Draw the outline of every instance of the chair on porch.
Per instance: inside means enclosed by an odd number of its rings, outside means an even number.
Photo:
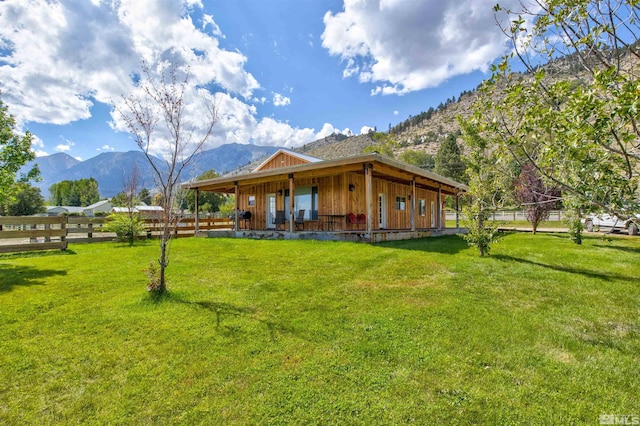
[[[367,225],[366,224],[367,222],[366,215],[362,213],[357,215],[357,224]]]
[[[347,216],[347,221],[349,225],[357,225],[358,223],[356,215],[353,213],[349,213]]]
[[[301,226],[304,231],[304,219],[305,209],[300,209],[298,212],[298,214],[294,221],[296,229],[297,231],[299,225],[300,226]]]
[[[282,224],[283,230],[286,223],[286,219],[285,212],[284,210],[277,210],[274,222],[277,231],[280,224],[281,226]]]

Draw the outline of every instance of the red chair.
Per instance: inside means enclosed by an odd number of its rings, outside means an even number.
[[[357,219],[357,223],[360,224],[365,224],[366,226],[366,215],[361,213],[362,214],[358,214]]]
[[[357,223],[357,218],[355,214],[354,213],[350,213],[347,215],[347,219],[348,223],[352,225],[356,225],[358,222]]]

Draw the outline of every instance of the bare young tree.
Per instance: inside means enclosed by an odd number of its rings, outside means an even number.
[[[127,97],[123,97],[123,106],[114,106],[139,147],[145,155],[153,171],[155,185],[160,193],[162,232],[160,240],[160,253],[157,266],[159,276],[150,278],[151,283],[148,289],[160,294],[166,292],[165,270],[169,263],[168,249],[171,238],[180,220],[180,208],[175,204],[182,171],[192,163],[211,135],[217,119],[217,108],[213,102],[205,102],[205,113],[197,123],[188,119],[187,109],[193,106],[188,89],[190,73],[173,65],[159,71],[159,77],[146,63],[142,64],[142,74],[137,91]],[[152,153],[162,152],[162,162],[158,160]]]

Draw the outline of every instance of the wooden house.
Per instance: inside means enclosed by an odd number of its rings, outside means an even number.
[[[236,209],[234,233],[238,237],[274,238],[354,239],[375,242],[390,239],[402,239],[422,237],[444,232],[445,224],[443,207],[446,195],[458,196],[469,188],[465,185],[433,173],[376,153],[325,161],[286,150],[279,150],[252,171],[247,173],[189,182],[182,186],[187,189],[216,192],[235,195]]]

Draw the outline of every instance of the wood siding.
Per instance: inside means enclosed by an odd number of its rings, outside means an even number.
[[[288,167],[297,165],[309,163],[309,161],[283,152],[280,152],[264,164],[259,167],[254,171],[260,171],[279,168]]]
[[[357,214],[366,214],[365,179],[363,173],[343,172],[330,176],[294,179],[295,188],[318,186],[318,211],[320,215],[327,214],[345,215],[342,225],[336,225],[336,230],[364,230],[365,224],[348,224],[346,217],[349,213]],[[411,185],[391,181],[374,176],[372,189],[373,203],[373,230],[380,230],[378,218],[380,214],[378,200],[379,194],[386,194],[386,229],[392,230],[403,229],[411,229],[412,190]],[[240,185],[237,196],[239,209],[252,212],[251,229],[258,230],[266,229],[267,194],[276,194],[276,210],[285,210],[285,192],[289,187],[288,178],[282,176],[279,180],[251,185]],[[438,191],[417,187],[416,191],[415,210],[415,229],[431,229],[431,202],[435,202],[435,212],[438,213]],[[403,197],[405,201],[405,210],[397,210],[396,205],[396,197]],[[420,216],[419,207],[419,199],[425,200],[426,207],[424,216]],[[249,196],[255,199],[255,205],[249,205]],[[440,224],[444,229],[444,208]],[[438,219],[434,218],[434,227],[438,227]],[[444,203],[444,194],[440,203]],[[353,191],[348,190],[351,184]]]

